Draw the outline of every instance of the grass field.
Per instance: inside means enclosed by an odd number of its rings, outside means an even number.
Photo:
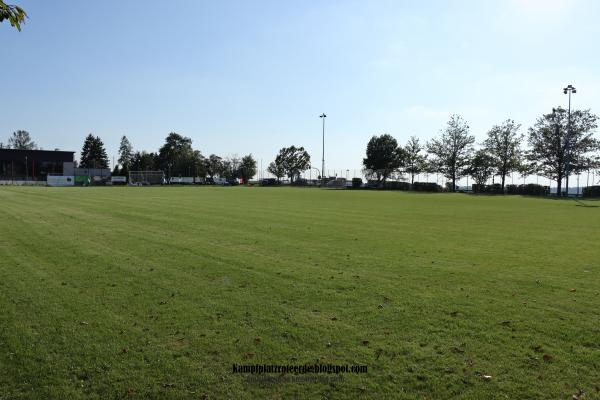
[[[507,197],[307,189],[178,187],[134,188],[33,188],[1,187],[0,192],[0,399],[119,398],[272,398],[543,399],[600,398],[600,206],[600,202]],[[339,382],[260,385],[232,372],[232,364],[282,364],[327,363],[368,366],[368,374],[343,374]]]

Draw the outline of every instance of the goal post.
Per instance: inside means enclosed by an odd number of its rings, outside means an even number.
[[[165,183],[165,176],[163,171],[129,171],[129,184],[138,186],[145,185],[161,185]]]

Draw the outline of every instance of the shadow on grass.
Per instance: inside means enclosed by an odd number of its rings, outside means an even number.
[[[587,202],[587,203],[594,202],[600,202],[600,198],[584,198],[584,199],[573,197],[567,197],[547,196],[525,195],[491,194],[493,193],[464,193],[473,196],[487,196],[491,197],[498,196],[504,196],[508,197],[513,196],[517,196],[527,198],[531,198],[547,200],[554,201],[574,201],[576,206],[594,208],[600,207],[600,205],[594,205],[584,203]]]
[[[543,197],[547,200],[560,201],[572,201],[576,203],[575,206],[581,207],[592,208],[596,208],[600,207],[600,205],[596,204],[586,204],[591,202],[593,203],[600,202],[600,198],[588,198],[582,199],[574,197],[563,197],[549,196]],[[536,196],[525,196],[528,197],[538,197]]]
[[[574,199],[577,204],[576,205],[576,206],[583,207],[596,208],[600,207],[600,205],[592,205],[584,203],[582,200],[578,199]],[[592,199],[588,200],[585,201],[597,202],[600,201],[600,199]]]

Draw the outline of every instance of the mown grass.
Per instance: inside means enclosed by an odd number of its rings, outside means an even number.
[[[3,187],[0,191],[0,399],[125,398],[396,398],[419,399],[546,398],[600,398],[600,210],[595,203],[516,197],[478,197],[469,195],[270,188],[157,187],[153,188],[31,188]],[[317,363],[368,365],[367,375],[344,374],[341,382],[259,385],[232,371],[232,364],[300,364]]]

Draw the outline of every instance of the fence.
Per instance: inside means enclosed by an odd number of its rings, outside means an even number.
[[[359,178],[363,184],[368,184],[369,178],[361,168],[346,169],[325,169],[325,181],[332,187],[351,187],[354,179],[355,185]],[[600,170],[590,170],[570,177],[569,196],[581,196],[584,188],[600,184]],[[91,169],[75,168],[74,185],[105,184],[110,181],[110,171],[106,169]],[[518,185],[535,184],[549,187],[549,194],[556,194],[556,182],[544,177],[537,175],[523,177],[516,173],[507,175],[505,182],[506,189],[510,185]],[[319,186],[323,185],[320,175],[320,171],[316,168],[312,168],[300,173],[299,180],[295,184],[299,186]],[[435,184],[444,188],[450,183],[441,173],[421,173],[414,175],[414,182],[419,182],[423,184]],[[47,181],[36,181],[15,177],[2,177],[0,185],[46,185]],[[464,177],[457,181],[457,190],[472,192],[472,186],[475,182],[469,177]],[[277,180],[275,176],[266,170],[259,170],[250,182],[261,182],[266,179]],[[412,178],[408,173],[395,174],[386,180],[392,182],[412,182]],[[203,183],[201,179],[185,178],[178,178],[181,182],[176,179],[171,183],[187,183],[189,179],[195,184]],[[494,176],[485,184],[490,185],[499,183],[501,178]],[[277,184],[292,184],[287,177],[282,177]],[[563,188],[567,185],[563,179]]]
[[[595,185],[600,183],[600,170],[591,170],[576,175],[572,175],[569,180],[569,196],[578,196],[582,194],[583,188]],[[535,184],[549,187],[550,194],[556,194],[556,182],[540,175],[532,175],[524,177],[515,172],[506,176],[505,182],[505,186],[512,185],[518,185]],[[345,178],[349,183],[355,178],[360,178],[365,184],[370,179],[362,169],[355,168],[351,169],[345,169],[325,169],[324,176],[330,179]],[[422,173],[414,175],[414,182],[430,183],[434,183],[444,188],[451,182],[439,173]],[[463,177],[457,181],[457,190],[470,192],[474,183],[473,179],[469,177]],[[316,167],[300,173],[300,178],[310,181],[318,180],[320,172]],[[267,170],[259,170],[252,180],[260,182],[265,179],[276,179],[276,177]],[[411,178],[409,174],[406,173],[393,176],[387,180],[393,181],[406,182],[411,182]],[[500,176],[494,176],[485,183],[489,185],[500,182]],[[290,183],[289,178],[284,177],[280,179],[281,183],[286,184]],[[566,180],[563,180],[562,187],[564,191],[566,184]]]

